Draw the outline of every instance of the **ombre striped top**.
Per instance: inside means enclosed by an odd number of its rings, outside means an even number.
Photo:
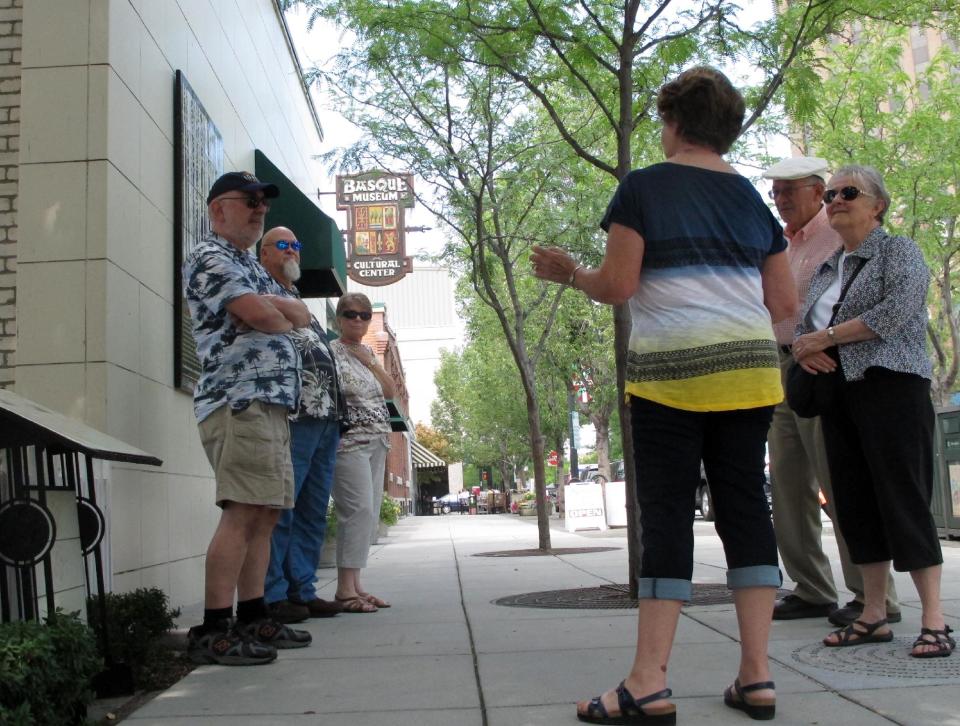
[[[761,270],[768,255],[781,252],[787,247],[781,227],[749,181],[740,175],[667,162],[629,173],[621,182],[600,225],[606,231],[614,222],[631,228],[643,237],[645,244],[640,283],[629,303],[632,319],[626,374],[626,393],[676,408],[693,411],[722,411],[774,405],[783,399],[778,356],[770,315],[763,303]]]

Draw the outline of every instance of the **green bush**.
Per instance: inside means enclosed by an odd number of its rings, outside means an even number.
[[[176,654],[161,642],[160,637],[174,626],[174,619],[180,615],[179,609],[169,610],[167,596],[161,589],[155,588],[142,588],[126,593],[106,593],[106,608],[107,632],[112,657],[115,661],[124,663],[131,668],[135,686],[140,689],[151,690],[169,685],[168,671],[175,668]],[[96,634],[99,648],[103,626],[99,604],[99,596],[93,596],[87,600],[88,621]]]
[[[103,662],[98,655],[93,632],[79,620],[78,613],[66,614],[59,610],[42,623],[34,621],[5,623],[0,626],[0,723],[10,726],[59,726],[82,723],[88,705],[93,699],[90,681],[102,668]]]
[[[327,519],[326,522],[325,541],[333,541],[336,539],[338,523],[336,509],[332,498],[328,507]]]
[[[388,496],[384,496],[382,500],[380,511],[380,521],[389,526],[395,525],[399,520],[401,510],[399,505],[395,500]]]

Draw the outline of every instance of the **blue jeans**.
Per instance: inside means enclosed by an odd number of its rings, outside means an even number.
[[[270,561],[265,583],[265,600],[268,604],[288,599],[307,603],[316,598],[315,578],[325,535],[327,512],[333,481],[333,474],[336,452],[339,441],[339,427],[336,421],[305,418],[290,424],[291,455],[294,473],[294,489],[295,507],[282,512],[272,534]]]

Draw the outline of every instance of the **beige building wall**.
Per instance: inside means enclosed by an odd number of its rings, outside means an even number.
[[[316,189],[321,175],[312,158],[320,149],[320,136],[275,0],[29,0],[23,10],[22,115],[20,146],[19,245],[16,250],[16,392],[76,418],[163,459],[162,469],[116,464],[104,467],[111,587],[118,591],[154,585],[166,590],[175,606],[202,600],[204,553],[219,513],[213,502],[213,477],[199,442],[190,396],[173,388],[174,214],[174,72],[180,68],[224,137],[225,169],[252,169],[255,147],[267,154],[302,190]]]

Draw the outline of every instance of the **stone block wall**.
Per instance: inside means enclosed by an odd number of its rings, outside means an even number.
[[[19,165],[19,138],[22,30],[22,0],[0,0],[0,388],[12,387],[14,380],[16,345],[16,256],[18,233],[17,221]]]

